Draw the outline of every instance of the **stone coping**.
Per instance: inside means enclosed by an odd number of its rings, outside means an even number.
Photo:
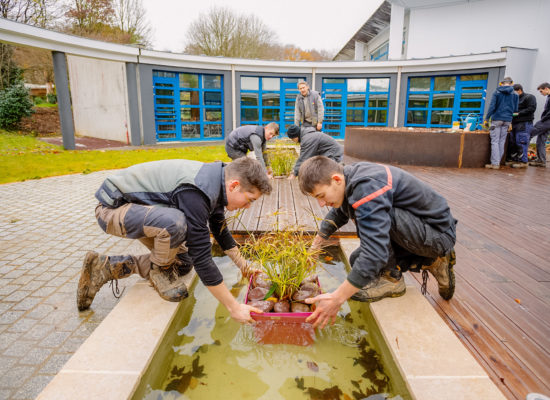
[[[128,399],[132,397],[182,303],[172,303],[162,300],[146,281],[138,281],[127,293],[42,392],[38,395],[37,400],[57,400],[90,399],[115,400]],[[464,399],[505,400],[504,396],[490,379],[483,369],[408,278],[407,291],[404,296],[370,304],[370,309],[412,397],[419,400],[444,399]],[[340,239],[341,247],[347,258],[359,244],[359,239]],[[195,276],[193,272],[188,275],[188,288]]]

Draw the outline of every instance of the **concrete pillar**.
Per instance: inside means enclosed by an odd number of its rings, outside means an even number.
[[[391,8],[391,13],[390,28],[389,39],[388,60],[394,60],[401,59],[402,51],[403,32],[404,24],[405,8],[392,3]]]
[[[141,134],[139,106],[137,83],[136,67],[136,63],[126,63],[126,73],[129,116],[129,127],[126,128],[130,130],[130,141],[133,146],[137,146],[141,145]]]
[[[69,84],[67,72],[67,62],[65,57],[65,53],[54,51],[52,53],[56,88],[58,105],[58,111],[59,115],[63,141],[63,147],[68,150],[75,150],[75,145],[74,126],[69,88]]]
[[[365,46],[363,42],[359,41],[355,41],[355,55],[354,60],[357,61],[363,61],[364,59]]]

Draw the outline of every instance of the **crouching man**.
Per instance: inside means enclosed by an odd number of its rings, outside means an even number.
[[[107,233],[121,237],[137,239],[150,249],[150,253],[142,255],[107,256],[91,251],[86,254],[77,291],[77,306],[80,311],[89,308],[97,292],[107,282],[127,277],[135,273],[148,280],[163,299],[170,301],[180,301],[188,295],[183,277],[194,267],[200,279],[210,291],[229,311],[232,318],[242,323],[251,322],[250,312],[257,309],[237,302],[223,282],[223,277],[212,259],[210,233],[245,276],[249,276],[253,271],[252,265],[242,257],[236,243],[224,223],[224,207],[230,210],[246,208],[263,194],[270,194],[272,187],[259,161],[248,158],[242,158],[227,164],[221,162],[205,163],[180,159],[149,162],[132,166],[107,178],[96,193],[99,203],[95,211],[99,225]]]
[[[448,301],[454,295],[455,281],[453,267],[455,263],[454,245],[456,240],[455,221],[446,200],[425,183],[399,168],[367,162],[359,162],[345,167],[326,157],[316,156],[303,163],[298,176],[301,191],[316,198],[321,206],[333,207],[325,217],[312,246],[318,248],[340,227],[346,224],[351,217],[356,223],[360,246],[350,256],[351,271],[346,280],[334,292],[320,295],[306,301],[310,303],[317,303],[317,308],[309,319],[314,325],[323,327],[329,322],[333,323],[341,305],[350,298],[361,301],[372,302],[387,297],[395,297],[403,295],[406,289],[402,273],[408,270],[423,273],[424,293],[429,271],[437,280],[441,297]]]
[[[312,127],[299,127],[296,125],[290,125],[287,131],[287,136],[296,143],[300,143],[300,154],[298,159],[296,162],[291,175],[289,175],[288,179],[294,179],[299,173],[299,169],[303,162],[312,157],[319,155],[325,156],[339,163],[343,162],[343,148],[334,138],[322,132],[316,130]]]

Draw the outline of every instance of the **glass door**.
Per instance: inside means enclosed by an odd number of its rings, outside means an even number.
[[[480,127],[483,122],[484,108],[485,104],[487,80],[463,80],[467,76],[462,76],[461,79],[457,83],[456,99],[454,111],[454,120],[457,120],[461,122],[461,128],[464,128],[464,122],[463,122],[468,115],[473,114],[477,116],[477,125],[476,129]]]
[[[323,126],[323,131],[333,137],[339,139],[344,139],[345,131],[345,124],[344,111],[346,107],[346,92],[347,94],[346,81],[344,78],[339,79],[325,78],[323,81],[323,89],[322,94],[325,111]]]

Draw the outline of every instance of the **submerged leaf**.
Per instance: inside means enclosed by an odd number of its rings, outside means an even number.
[[[318,366],[315,362],[311,361],[308,361],[307,363],[307,367],[311,370],[315,372],[317,372],[319,371],[319,367]]]

